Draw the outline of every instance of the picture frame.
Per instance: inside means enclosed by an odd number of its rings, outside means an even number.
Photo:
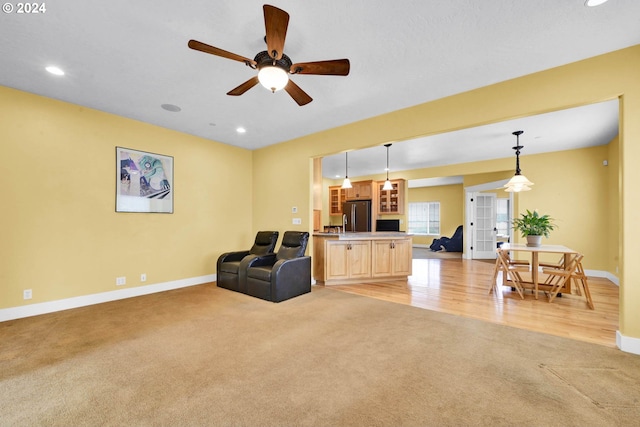
[[[116,146],[116,212],[161,213],[173,213],[173,195],[174,191],[173,172],[173,157],[165,155]]]

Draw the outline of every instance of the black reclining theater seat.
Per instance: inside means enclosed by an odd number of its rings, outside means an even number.
[[[279,231],[259,231],[256,236],[253,246],[248,250],[229,252],[224,253],[218,258],[217,265],[217,286],[236,291],[246,293],[246,288],[243,288],[239,278],[239,270],[241,261],[247,257],[255,257],[269,254],[274,252],[275,246],[279,235]]]
[[[284,233],[282,243],[276,254],[261,256],[243,260],[240,266],[240,281],[246,281],[246,294],[273,302],[280,302],[311,291],[311,256],[304,256],[309,238],[309,232],[288,231]]]

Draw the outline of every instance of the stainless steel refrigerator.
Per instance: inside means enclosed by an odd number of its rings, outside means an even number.
[[[345,232],[364,232],[371,231],[371,200],[358,200],[356,201],[348,201],[343,203],[343,221],[345,225]]]

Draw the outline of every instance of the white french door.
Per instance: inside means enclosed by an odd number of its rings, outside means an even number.
[[[473,204],[474,210],[472,253],[473,259],[495,259],[496,255],[497,236],[496,235],[496,195],[492,193],[476,193]]]

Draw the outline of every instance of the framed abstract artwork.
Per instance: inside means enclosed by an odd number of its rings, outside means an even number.
[[[117,172],[116,185],[116,212],[169,213],[173,213],[173,157],[121,147],[116,147],[116,168]]]

